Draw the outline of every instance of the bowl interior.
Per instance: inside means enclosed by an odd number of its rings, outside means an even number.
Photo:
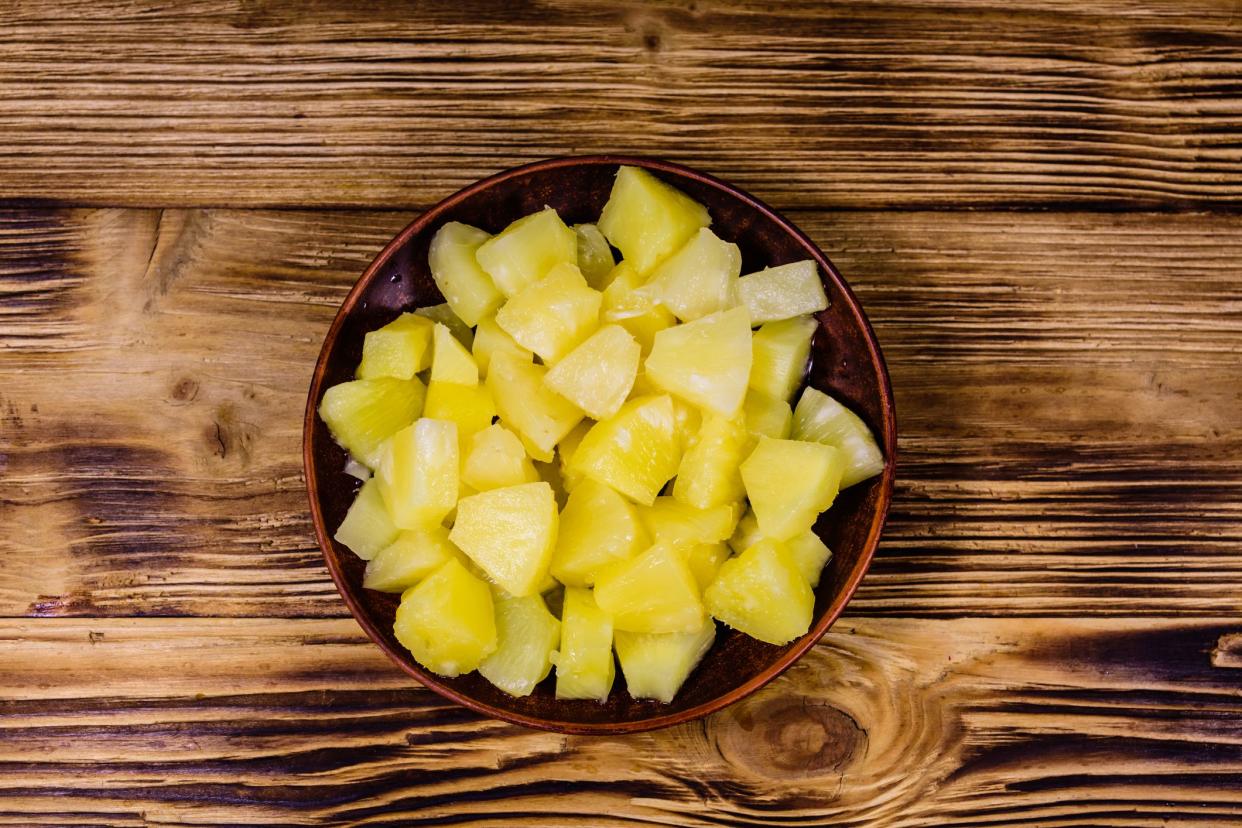
[[[347,298],[329,333],[315,371],[307,407],[305,457],[314,524],[327,564],[346,602],[365,630],[402,668],[439,693],[489,715],[532,726],[568,732],[621,732],[662,726],[706,714],[745,695],[777,675],[820,637],[844,606],[870,562],[889,503],[895,454],[895,425],[887,375],[873,335],[858,304],[831,263],[803,235],[762,204],[719,181],[678,166],[646,159],[594,157],[551,160],[505,172],[459,192],[416,220],[380,254]],[[365,563],[331,539],[361,484],[343,471],[346,458],[314,411],[326,387],[352,378],[366,332],[389,322],[401,312],[444,301],[430,276],[426,258],[431,237],[443,223],[455,219],[496,233],[512,220],[550,204],[570,223],[595,221],[606,201],[618,163],[642,165],[710,208],[716,234],[740,247],[745,272],[811,257],[819,261],[831,305],[818,318],[809,383],[851,405],[872,429],[890,461],[884,474],[844,491],[815,528],[834,553],[816,591],[815,620],[808,635],[782,647],[764,644],[720,625],[716,643],[670,705],[629,697],[620,668],[608,703],[555,700],[551,676],[529,697],[516,700],[493,687],[477,673],[448,680],[425,672],[393,637],[392,626],[398,597],[361,588]]]

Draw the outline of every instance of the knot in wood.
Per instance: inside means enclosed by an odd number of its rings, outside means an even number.
[[[714,741],[721,755],[731,764],[770,778],[803,778],[837,773],[861,752],[867,735],[850,715],[824,702],[802,698],[779,698],[741,704],[713,719]]]

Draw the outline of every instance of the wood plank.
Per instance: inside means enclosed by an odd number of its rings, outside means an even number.
[[[650,734],[613,738],[562,737],[481,719],[408,683],[347,620],[36,619],[0,623],[0,824],[227,825],[665,824],[690,826],[805,825],[904,826],[1131,826],[1239,824],[1242,820],[1242,704],[1237,691],[1238,619],[1075,620],[965,619],[954,621],[847,618],[789,673],[752,698],[704,721]]]
[[[0,198],[44,203],[147,206],[426,206],[475,179],[521,162],[562,154],[621,151],[665,156],[725,177],[788,208],[1088,206],[1111,209],[1237,209],[1242,203],[1242,37],[1233,0],[1040,0],[1023,4],[913,0],[767,4],[744,0],[586,4],[557,0],[520,4],[438,0],[411,9],[401,1],[361,4],[201,0],[177,4],[56,0],[7,8],[0,32]]]
[[[876,213],[808,211],[794,215],[845,271],[872,317],[887,355],[897,396],[901,451],[896,500],[879,556],[850,610],[860,616],[1237,614],[1242,530],[1242,359],[1242,229],[1231,216],[1150,214]],[[312,542],[299,463],[300,418],[312,363],[337,304],[369,259],[409,216],[393,212],[14,210],[0,216],[0,524],[0,615],[339,616],[344,612]]]

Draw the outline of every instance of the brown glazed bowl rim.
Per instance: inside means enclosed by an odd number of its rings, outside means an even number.
[[[312,375],[304,417],[303,462],[315,535],[327,568],[348,609],[372,641],[402,670],[439,695],[485,716],[537,729],[569,734],[617,734],[652,730],[701,718],[746,697],[778,677],[818,642],[841,614],[870,566],[889,511],[896,464],[896,419],[889,374],[873,330],[853,292],[836,268],[808,236],[762,201],[717,178],[678,164],[648,157],[609,154],[557,157],[514,167],[478,181],[449,196],[413,220],[382,249],[347,294],[326,335]],[[489,704],[455,690],[422,668],[388,642],[361,607],[336,558],[322,511],[312,444],[317,407],[330,355],[336,346],[341,329],[368,286],[394,254],[418,234],[437,224],[458,203],[509,179],[526,175],[582,165],[630,165],[685,178],[719,191],[761,213],[801,243],[839,290],[862,332],[871,364],[878,378],[886,463],[870,530],[855,567],[812,628],[750,680],[696,706],[644,719],[613,722],[567,722],[534,717]]]

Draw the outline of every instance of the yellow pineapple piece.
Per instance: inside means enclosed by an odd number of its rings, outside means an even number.
[[[641,168],[622,166],[618,172],[607,203],[597,225],[604,235],[640,273],[646,274],[690,239],[701,228],[710,225],[709,211],[688,196]]]
[[[486,572],[490,579],[510,594],[519,597],[536,593],[547,576],[552,553],[556,541],[558,520],[557,506],[551,487],[544,481],[489,490],[462,499],[458,504],[456,520],[450,533],[450,540]]]
[[[373,478],[363,484],[334,536],[335,540],[348,548],[363,560],[370,560],[397,538],[399,530],[393,523],[380,493],[378,482]]]
[[[569,464],[571,472],[595,479],[637,502],[650,505],[666,482],[675,475],[681,456],[681,441],[677,432],[672,400],[666,395],[631,399],[613,417],[599,422],[589,430],[574,452]]]
[[[423,417],[456,423],[461,455],[464,456],[472,437],[477,433],[489,427],[497,413],[490,393],[485,386],[467,385],[433,380],[428,386]]]
[[[620,631],[615,632],[616,649],[630,695],[636,698],[651,698],[666,703],[671,702],[686,679],[710,648],[715,639],[716,625],[709,617],[698,630],[682,633],[649,634]]]
[[[530,349],[547,364],[555,363],[592,333],[598,326],[602,295],[589,287],[574,264],[557,265],[543,278],[527,286],[498,310],[495,318],[498,325],[523,347]]]
[[[682,553],[670,545],[658,543],[634,558],[609,565],[597,574],[594,589],[595,599],[600,608],[611,615],[615,629],[649,633],[688,632],[699,629],[705,618],[698,584]]]
[[[549,611],[542,597],[538,595],[515,597],[499,592],[493,595],[498,641],[498,648],[479,665],[479,673],[496,687],[515,697],[527,697],[551,670],[550,654],[559,643],[561,624]]]
[[[456,425],[451,422],[422,418],[410,426],[394,434],[381,451],[381,459],[376,476],[381,494],[395,525],[404,529],[426,528],[440,523],[452,510],[457,501],[459,485],[459,448]]]
[[[733,536],[729,539],[728,543],[734,553],[739,554],[752,546],[764,537],[760,531],[753,509],[748,508],[739,521],[735,529]]]
[[[572,490],[560,517],[557,541],[551,565],[551,575],[567,586],[592,586],[600,569],[612,563],[631,558],[650,545],[648,535],[639,519],[635,506],[608,486],[587,478]]]
[[[812,314],[827,308],[829,304],[815,263],[809,259],[764,270],[742,277],[739,284],[739,294],[742,302],[748,309],[752,323],[756,324],[787,319],[795,316]]]
[[[577,264],[588,284],[598,290],[602,290],[615,264],[613,253],[607,241],[596,225],[588,223],[573,225],[577,240]]]
[[[494,284],[491,278],[479,265],[476,259],[476,249],[490,238],[489,234],[477,228],[457,222],[448,222],[437,231],[429,245],[428,260],[433,279],[453,311],[466,325],[473,327],[490,314],[504,301],[504,297]]]
[[[601,308],[601,319],[606,323],[620,324],[638,341],[644,355],[650,352],[656,333],[677,324],[671,311],[658,303],[649,291],[643,289],[645,278],[631,265],[624,261],[613,269],[603,293]]]
[[[549,370],[544,380],[547,386],[596,419],[604,419],[616,413],[627,398],[637,373],[641,353],[640,346],[624,328],[616,325],[607,325],[599,329],[566,355]]]
[[[477,263],[490,275],[495,286],[507,297],[512,298],[528,286],[541,279],[559,264],[576,264],[578,244],[576,233],[564,224],[553,207],[545,207],[542,211],[528,215],[513,222],[500,233],[483,243],[476,252]]]
[[[421,317],[427,318],[448,328],[452,334],[465,348],[471,349],[473,341],[473,329],[462,321],[453,311],[447,303],[417,308],[412,312]]]
[[[741,501],[744,494],[739,468],[750,442],[745,428],[737,421],[711,414],[706,417],[682,458],[672,492],[673,497],[690,506],[703,509]]]
[[[645,363],[646,376],[658,386],[704,409],[731,419],[739,412],[745,395],[752,357],[750,325],[745,308],[740,307],[710,315],[657,333],[652,350]]]
[[[764,539],[737,557],[725,562],[716,578],[704,593],[704,601],[712,616],[739,631],[770,644],[781,645],[807,633],[813,617],[814,594],[782,543]]]
[[[730,547],[723,543],[703,543],[679,549],[685,559],[700,589],[705,590],[714,580],[723,564],[730,556]]]
[[[476,330],[472,353],[477,364],[480,376],[486,377],[493,354],[503,351],[517,357],[519,361],[532,362],[533,353],[519,344],[496,324],[494,316],[481,319]]]
[[[817,586],[823,569],[831,558],[831,551],[813,530],[807,530],[794,536],[783,542],[799,571],[812,587]],[[748,510],[739,522],[734,534],[728,542],[733,551],[739,554],[764,539],[753,511]]]
[[[761,530],[765,537],[777,540],[786,540],[811,528],[819,514],[831,506],[837,494],[844,469],[844,455],[835,448],[816,443],[760,437],[757,446],[741,467],[741,474],[747,494]]]
[[[812,317],[800,316],[785,320],[765,323],[753,336],[753,359],[749,383],[750,388],[782,401],[788,401],[804,380],[810,353],[811,339],[818,325]]]
[[[673,395],[672,399],[677,432],[683,452],[694,440],[701,428],[703,420],[702,414],[696,406]],[[655,393],[663,393],[658,388]]]
[[[401,593],[436,570],[451,558],[461,559],[461,554],[448,540],[448,530],[441,526],[434,526],[425,529],[401,531],[394,540],[367,563],[363,581],[364,588],[387,592]]]
[[[567,493],[560,475],[559,464],[554,460],[548,462],[534,461],[533,465],[540,479],[548,484],[552,489],[555,500],[559,509],[564,507],[567,497]]]
[[[747,393],[743,407],[743,413],[746,430],[755,437],[766,436],[776,439],[789,439],[791,432],[792,412],[787,402],[751,388]]]
[[[394,632],[399,642],[406,647],[423,667],[439,675],[452,677],[477,669],[483,660],[498,648],[491,591],[486,583],[468,572],[461,562],[454,557],[403,594],[396,613]]]
[[[516,432],[532,457],[542,462],[552,461],[556,444],[570,432],[583,418],[581,410],[544,385],[545,368],[502,352],[493,355],[486,382],[502,421]]]
[[[451,333],[444,324],[436,324],[433,333],[433,355],[430,376],[431,383],[452,383],[471,386],[479,383],[479,373],[477,365],[470,353]]]
[[[380,445],[393,434],[413,422],[423,408],[426,387],[417,379],[402,380],[382,377],[371,379],[349,381],[328,388],[324,393],[319,408],[319,414],[328,427],[334,439],[358,461],[373,469],[378,465]]]
[[[572,492],[582,479],[583,475],[570,469],[570,461],[579,444],[596,421],[587,418],[578,423],[557,445],[556,453],[561,479],[566,492]]]
[[[737,245],[721,240],[709,229],[703,226],[689,241],[661,263],[653,272],[645,290],[682,321],[690,321],[738,305],[737,284],[741,266],[741,256]]]
[[[559,699],[592,699],[602,702],[606,701],[615,677],[615,666],[612,649],[614,631],[611,617],[597,606],[590,589],[567,587],[564,593],[559,650],[553,654],[552,660],[556,667],[556,683],[555,696]]]
[[[515,434],[499,424],[493,424],[473,435],[462,466],[462,480],[477,492],[538,481],[538,476],[520,440]]]
[[[819,442],[836,447],[845,457],[845,467],[840,486],[845,488],[882,472],[885,465],[884,457],[868,427],[859,417],[835,399],[809,386],[803,393],[794,412],[794,434],[797,439]]]
[[[392,322],[376,330],[366,333],[364,338],[363,355],[356,372],[357,379],[372,379],[378,377],[391,377],[407,381],[429,366],[431,357],[432,322],[416,314],[405,313]]]
[[[644,526],[654,542],[682,548],[702,544],[711,544],[725,541],[730,538],[741,515],[741,510],[738,504],[732,502],[702,509],[684,503],[673,497],[664,496],[656,498],[652,505],[639,507],[639,514]]]

